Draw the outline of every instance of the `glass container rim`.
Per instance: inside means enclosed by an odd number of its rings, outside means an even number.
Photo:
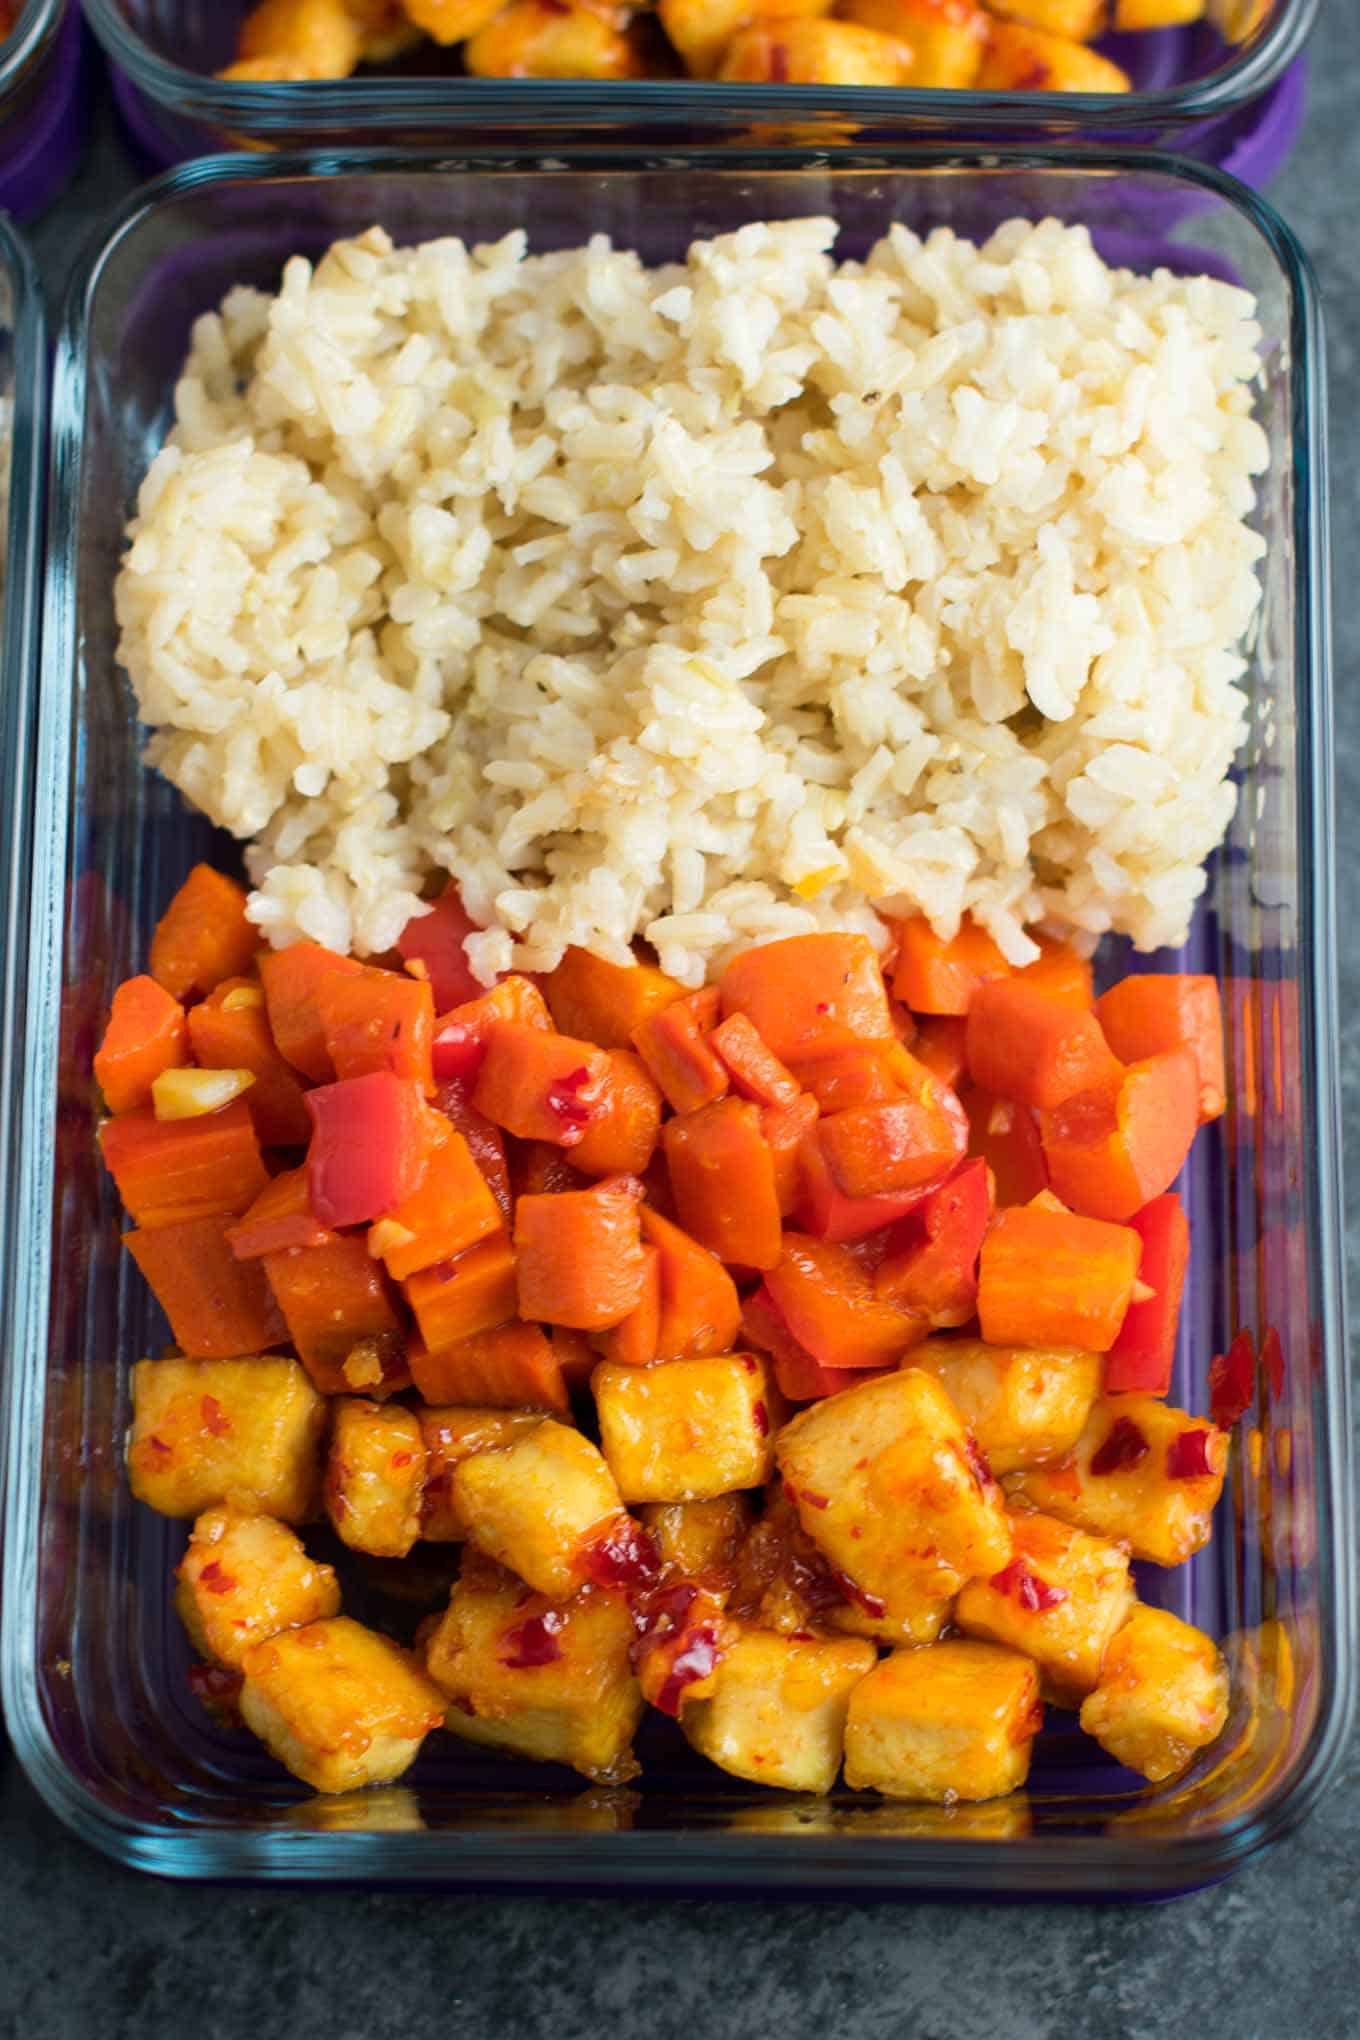
[[[0,978],[10,1070],[0,1131],[0,1275],[13,1299],[10,1370],[0,1443],[6,1472],[3,1527],[8,1576],[3,1612],[3,1699],[16,1755],[41,1797],[83,1839],[126,1866],[184,1879],[538,1887],[788,1889],[995,1896],[1165,1896],[1220,1879],[1296,1826],[1312,1810],[1341,1758],[1352,1712],[1355,1619],[1346,1304],[1342,1279],[1338,1043],[1332,819],[1331,679],[1323,339],[1319,297],[1307,255],[1270,204],[1225,172],[1159,152],[908,144],[836,152],[835,176],[916,171],[990,176],[1028,169],[1072,178],[1119,175],[1199,186],[1246,215],[1273,253],[1287,288],[1293,386],[1295,693],[1300,702],[1298,796],[1302,872],[1300,926],[1314,970],[1300,980],[1307,1142],[1307,1228],[1319,1291],[1325,1425],[1319,1444],[1321,1699],[1309,1736],[1263,1803],[1209,1831],[1166,1838],[1033,1836],[1007,1841],[876,1836],[712,1835],[701,1832],[535,1833],[531,1875],[519,1829],[332,1834],[251,1828],[198,1830],[172,1820],[135,1820],[108,1807],[67,1768],[37,1704],[38,1676],[27,1613],[35,1591],[50,1250],[46,1236],[11,1215],[47,1211],[44,1176],[52,1150],[71,702],[65,682],[77,654],[73,564],[80,537],[71,515],[82,468],[89,307],[103,269],[124,237],[165,204],[230,184],[478,171],[545,175],[657,167],[646,149],[561,148],[547,162],[522,152],[359,150],[204,158],[162,174],[114,210],[82,253],[68,290],[54,356],[43,675],[29,668],[37,721],[14,709],[27,770],[18,783],[7,905],[11,938]],[[828,171],[820,150],[701,150],[666,150],[663,163],[740,176],[757,169]]]
[[[12,30],[0,45],[0,103],[46,54],[61,28],[68,0],[26,0]],[[12,262],[13,251],[7,248],[0,258],[7,266]]]

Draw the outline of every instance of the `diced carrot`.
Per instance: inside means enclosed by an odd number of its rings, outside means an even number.
[[[824,1114],[887,1102],[909,1094],[919,1082],[920,1065],[900,1041],[859,1043],[797,1064],[797,1074],[807,1093],[812,1096]]]
[[[455,1258],[410,1276],[403,1285],[404,1295],[414,1313],[423,1342],[433,1352],[501,1324],[516,1314],[516,1257],[506,1234],[496,1233]]]
[[[1030,1205],[999,1212],[982,1245],[979,1272],[978,1312],[983,1340],[997,1346],[1070,1346],[1103,1354],[1114,1344],[1133,1296],[1143,1241],[1133,1228]]]
[[[471,1105],[468,1087],[462,1080],[450,1079],[436,1085],[435,1104],[463,1136],[499,1207],[504,1221],[508,1224],[512,1211],[511,1186],[505,1136]]]
[[[925,1317],[933,1329],[958,1328],[975,1315],[978,1283],[977,1268],[982,1242],[992,1215],[992,1190],[988,1165],[980,1159],[965,1162],[952,1177],[925,1201],[918,1215],[902,1222],[874,1276],[875,1294]]]
[[[892,983],[893,995],[917,1015],[965,1016],[980,984],[1011,975],[1012,967],[990,935],[966,915],[953,938],[946,941],[935,934],[928,919],[920,915],[898,922],[899,947]]]
[[[555,1025],[566,1034],[578,1036],[610,1050],[629,1048],[635,1029],[685,996],[684,985],[652,965],[640,962],[625,966],[610,962],[581,947],[569,947],[555,970],[544,979],[544,990]]]
[[[521,1198],[516,1208],[514,1238],[516,1250],[519,1312],[524,1319],[600,1332],[620,1323],[642,1301],[647,1265],[641,1239],[638,1200],[628,1179],[608,1179],[586,1191]]]
[[[561,1148],[538,1142],[513,1142],[509,1152],[509,1170],[514,1202],[525,1195],[554,1195],[588,1188],[590,1180],[574,1167]]]
[[[515,1021],[547,1032],[553,1030],[551,1016],[539,988],[527,977],[511,974],[478,997],[441,1014],[436,1020],[432,1049],[434,1074],[437,1082],[456,1079],[473,1087],[479,1072],[492,1026],[502,1020]]]
[[[663,1143],[680,1226],[727,1264],[763,1269],[774,1267],[781,1255],[781,1216],[773,1157],[761,1133],[759,1108],[745,1100],[723,1097],[693,1113],[670,1119],[663,1130]]]
[[[869,1039],[891,1039],[893,1034],[886,990],[874,946],[864,935],[813,934],[791,937],[744,951],[727,966],[720,983],[723,1013],[745,1012],[772,1053],[788,1064]]]
[[[369,1250],[383,1260],[391,1277],[399,1281],[437,1263],[448,1261],[502,1228],[502,1212],[463,1135],[449,1125],[447,1134],[430,1156],[418,1186],[407,1199],[368,1231]]]
[[[803,1143],[817,1122],[818,1110],[815,1098],[800,1092],[789,1104],[767,1105],[761,1109],[760,1122],[762,1135],[770,1151],[774,1167],[776,1191],[781,1215],[787,1217],[793,1212],[798,1201],[800,1185],[799,1155]]]
[[[864,1383],[886,1370],[838,1369],[824,1367],[794,1339],[764,1283],[743,1303],[742,1328],[748,1342],[771,1357],[777,1386],[789,1401],[804,1402],[818,1399]]]
[[[788,1106],[801,1094],[799,1082],[779,1059],[772,1054],[745,1013],[733,1013],[712,1030],[707,1043],[726,1069],[733,1089],[742,1097],[764,1106]]]
[[[270,1031],[281,1056],[314,1083],[333,1081],[335,1072],[328,1053],[317,998],[320,985],[332,974],[361,975],[364,967],[354,959],[309,942],[299,942],[281,950],[267,952],[260,956],[258,969],[265,996]]]
[[[646,1367],[656,1360],[660,1332],[662,1303],[661,1254],[657,1247],[645,1243],[642,1250],[646,1264],[641,1297],[634,1309],[614,1327],[596,1335],[600,1355],[606,1360],[617,1364]]]
[[[456,882],[451,881],[428,911],[412,917],[397,939],[396,949],[403,962],[418,965],[413,977],[422,977],[430,986],[435,1007],[440,1013],[460,1002],[474,999],[482,989],[468,963],[463,945],[468,935],[476,931],[476,925],[467,914]]]
[[[1154,1199],[1128,1221],[1142,1241],[1142,1256],[1137,1274],[1140,1285],[1153,1293],[1131,1303],[1117,1338],[1107,1354],[1104,1381],[1106,1393],[1131,1391],[1164,1396],[1170,1388],[1180,1311],[1190,1251],[1190,1230],[1184,1209],[1174,1192]]]
[[[539,1325],[510,1321],[432,1351],[419,1342],[410,1347],[409,1362],[415,1387],[426,1403],[503,1408],[539,1408],[561,1416],[569,1414],[569,1399],[558,1355]]]
[[[368,1390],[404,1376],[402,1328],[393,1294],[381,1266],[370,1257],[362,1235],[335,1236],[322,1246],[283,1249],[263,1256],[264,1269],[296,1350],[317,1388],[326,1395]],[[352,1379],[343,1370],[356,1348],[371,1344],[381,1358],[381,1384]]]
[[[234,1256],[240,1260],[254,1259],[286,1248],[324,1246],[337,1236],[321,1224],[311,1208],[306,1167],[286,1171],[269,1181],[238,1222],[226,1232]]]
[[[803,1232],[837,1243],[851,1242],[882,1230],[914,1211],[937,1184],[932,1183],[894,1193],[858,1198],[848,1196],[838,1187],[822,1147],[820,1122],[809,1133],[798,1150],[799,1187],[793,1215]]]
[[[633,1031],[633,1044],[673,1110],[682,1114],[693,1112],[725,1095],[729,1087],[728,1073],[706,1038],[718,1018],[719,998],[715,987],[678,1000],[643,1020]]]
[[[895,999],[889,998],[890,1021],[894,1038],[904,1047],[913,1047],[918,1031],[917,1021],[905,1006]]]
[[[383,1071],[417,1082],[428,1097],[434,1090],[432,1043],[435,1009],[430,983],[369,967],[357,975],[331,974],[317,987],[317,1007],[323,1029],[327,1052],[339,1080]]]
[[[793,1337],[820,1365],[835,1369],[883,1368],[896,1362],[908,1348],[926,1336],[929,1321],[876,1296],[873,1284],[855,1257],[843,1246],[791,1232],[785,1235],[783,1257],[766,1276],[765,1287]]]
[[[642,1175],[656,1150],[660,1134],[662,1095],[639,1056],[627,1049],[605,1049],[609,1073],[602,1096],[578,1144],[571,1151],[572,1166],[591,1177],[625,1174]]]
[[[898,1049],[895,1058],[910,1089],[893,1100],[822,1115],[819,1130],[822,1151],[838,1188],[848,1197],[866,1197],[913,1189],[949,1174],[966,1152],[969,1132],[967,1117],[954,1091],[936,1079],[906,1051]]]
[[[517,1021],[495,1021],[490,1030],[472,1098],[473,1106],[494,1123],[522,1139],[543,1141],[569,1150],[580,1144],[591,1121],[602,1114],[611,1066],[605,1052],[586,1042]]]
[[[1113,1054],[1123,1062],[1137,1062],[1184,1046],[1195,1056],[1199,1083],[1199,1113],[1201,1124],[1219,1116],[1225,1108],[1225,1075],[1222,1012],[1218,984],[1212,976],[1168,973],[1128,976],[1101,996],[1094,1010]]]
[[[289,1333],[260,1265],[238,1262],[227,1237],[229,1220],[220,1215],[124,1235],[124,1242],[167,1317],[177,1344],[190,1358],[221,1359],[260,1353],[285,1342]]]
[[[1183,1047],[1127,1066],[1116,1083],[1076,1095],[1039,1119],[1052,1190],[1072,1209],[1090,1217],[1124,1223],[1153,1198],[1166,1191],[1184,1163],[1199,1123],[1200,1078],[1193,1051]]]
[[[922,1021],[911,1050],[916,1060],[940,1082],[956,1090],[966,1070],[966,1020],[958,1016],[931,1016]]]
[[[1042,953],[1035,961],[1021,968],[1016,974],[1019,980],[1044,991],[1047,996],[1089,1010],[1094,998],[1092,962],[1067,944],[1039,933],[1035,938]]]
[[[986,1161],[992,1172],[996,1205],[1001,1208],[1028,1203],[1049,1185],[1048,1169],[1036,1115],[1026,1106],[995,1098],[973,1086],[966,1086],[960,1095],[970,1122],[969,1153]]]
[[[110,1113],[119,1114],[149,1104],[154,1078],[186,1061],[187,1028],[183,1008],[154,978],[144,975],[128,979],[115,989],[109,1021],[93,1063],[94,1075]]]
[[[223,979],[244,973],[261,945],[260,930],[246,919],[247,896],[242,887],[204,863],[194,866],[161,917],[151,940],[149,969],[152,977],[178,1001],[202,995]]]
[[[641,1207],[640,1220],[643,1238],[660,1252],[661,1305],[656,1357],[659,1361],[724,1354],[731,1350],[740,1323],[740,1305],[735,1284],[717,1256],[648,1204]]]
[[[588,1334],[575,1328],[556,1326],[551,1328],[551,1344],[569,1394],[586,1389],[598,1357]]]
[[[188,1012],[188,1031],[195,1061],[204,1069],[249,1069],[256,1079],[245,1099],[263,1145],[299,1146],[307,1142],[311,1129],[302,1082],[293,1067],[280,1054],[271,1035],[262,988],[256,981],[240,977],[224,980]]]
[[[252,1203],[269,1180],[246,1102],[239,1098],[217,1112],[183,1120],[159,1122],[150,1108],[143,1107],[106,1122],[100,1132],[101,1151],[126,1210],[143,1230],[223,1213],[238,1215]]]
[[[427,1108],[419,1084],[383,1071],[319,1086],[305,1094],[313,1129],[307,1160],[311,1206],[323,1224],[334,1227],[364,1224],[396,1212],[418,1190],[432,1149],[439,1118]]]
[[[979,987],[968,1015],[967,1048],[969,1071],[973,1081],[985,1091],[1042,1110],[1050,1110],[1081,1091],[1093,1089],[1115,1077],[1119,1068],[1095,1016],[1016,978],[991,981]]]

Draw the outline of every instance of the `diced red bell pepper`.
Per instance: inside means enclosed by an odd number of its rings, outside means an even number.
[[[419,1186],[429,1153],[429,1129],[426,1106],[419,1083],[384,1072],[317,1087],[305,1095],[314,1130],[307,1157],[309,1196],[313,1212],[323,1225],[335,1228],[368,1223],[395,1211]]]
[[[899,1306],[923,1314],[934,1329],[958,1328],[975,1316],[978,1284],[978,1259],[993,1207],[988,1165],[979,1159],[967,1162],[923,1204],[918,1215],[903,1222],[900,1231],[908,1237],[895,1243],[874,1277],[875,1293]]]
[[[1154,1294],[1132,1302],[1106,1362],[1105,1385],[1107,1392],[1135,1391],[1164,1396],[1170,1387],[1178,1323],[1190,1248],[1190,1230],[1183,1207],[1174,1192],[1155,1198],[1128,1221],[1144,1242],[1137,1280]]]
[[[474,999],[485,989],[475,977],[467,961],[464,946],[467,936],[478,931],[478,926],[466,912],[457,884],[451,882],[429,911],[412,917],[397,939],[396,948],[405,963],[417,962],[431,985],[436,1013],[445,1013],[450,1008]]]
[[[512,1214],[510,1177],[505,1139],[500,1130],[471,1105],[467,1085],[459,1080],[448,1080],[436,1086],[435,1105],[452,1123],[463,1136],[501,1211],[503,1219],[508,1222]]]
[[[552,1020],[542,995],[529,978],[511,974],[480,996],[445,1012],[436,1020],[432,1048],[432,1064],[436,1082],[457,1080],[473,1086],[480,1070],[492,1026],[499,1020],[510,1020],[551,1032]]]
[[[883,1229],[917,1209],[939,1182],[889,1194],[858,1198],[846,1196],[837,1185],[821,1146],[821,1123],[812,1128],[798,1150],[799,1190],[792,1214],[801,1230],[816,1237],[839,1243],[853,1241]]]
[[[817,1400],[876,1377],[877,1373],[893,1370],[840,1369],[824,1367],[794,1338],[765,1283],[745,1299],[742,1310],[742,1331],[749,1343],[770,1355],[777,1384],[785,1398],[796,1403]]]
[[[1211,1360],[1209,1372],[1210,1409],[1214,1424],[1221,1429],[1231,1429],[1251,1407],[1256,1391],[1256,1360],[1251,1331],[1244,1327],[1236,1333],[1227,1351]]]

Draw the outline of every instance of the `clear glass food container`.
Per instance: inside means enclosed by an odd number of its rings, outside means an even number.
[[[23,0],[11,32],[0,43],[0,207],[22,220],[35,215],[51,202],[74,172],[85,142],[86,114],[82,99],[82,24],[77,0]]]
[[[56,355],[48,600],[42,674],[15,666],[4,764],[16,801],[7,903],[3,1282],[9,1310],[4,1698],[16,1751],[42,1794],[79,1833],[125,1863],[177,1876],[593,1887],[1165,1896],[1220,1877],[1296,1823],[1323,1791],[1345,1737],[1353,1656],[1347,1374],[1340,1259],[1322,346],[1314,289],[1298,247],[1269,208],[1219,174],[1153,158],[989,151],[976,161],[911,147],[866,160],[708,155],[602,164],[589,155],[471,170],[434,158],[217,159],[172,174],[128,205],[75,280]],[[829,212],[842,223],[842,252],[858,253],[893,220],[981,235],[1015,213],[1086,222],[1109,257],[1233,275],[1257,293],[1265,342],[1258,412],[1272,447],[1258,512],[1268,551],[1237,815],[1184,952],[1151,960],[1217,974],[1226,1008],[1230,1109],[1198,1142],[1184,1184],[1195,1241],[1172,1399],[1203,1412],[1209,1359],[1242,1332],[1262,1357],[1211,1546],[1185,1568],[1145,1576],[1142,1589],[1224,1639],[1235,1666],[1233,1717],[1221,1741],[1176,1783],[1147,1788],[1052,1713],[1025,1795],[972,1809],[899,1806],[840,1791],[825,1801],[758,1793],[704,1765],[660,1715],[645,1724],[637,1785],[614,1792],[434,1736],[400,1788],[337,1800],[313,1799],[247,1737],[216,1727],[188,1691],[189,1648],[171,1608],[170,1579],[186,1530],[131,1503],[122,1468],[131,1363],[164,1344],[165,1328],[119,1245],[118,1204],[96,1158],[92,1050],[115,983],[142,967],[155,917],[197,856],[236,862],[236,852],[139,761],[141,734],[116,660],[112,589],[124,518],[167,418],[192,319],[240,281],[273,285],[283,258],[382,220],[400,240],[452,233],[489,240],[526,221],[540,250],[604,231],[652,259],[678,257],[690,238],[759,218]],[[412,1560],[405,1602],[373,1580],[372,1618],[406,1636],[440,1584]],[[1187,239],[1158,238],[1147,223],[1188,212]],[[1109,944],[1107,973],[1130,960]]]
[[[1231,45],[1206,23],[1106,38],[1099,46],[1129,70],[1135,88],[1128,96],[721,84],[705,81],[611,82],[470,78],[461,74],[456,52],[424,47],[392,70],[345,80],[296,83],[223,83],[212,74],[231,61],[250,0],[83,0],[88,20],[110,58],[114,91],[132,133],[152,160],[167,164],[225,146],[338,147],[379,144],[474,147],[494,141],[529,148],[615,137],[636,142],[651,136],[698,145],[736,136],[769,142],[772,122],[794,142],[875,142],[913,134],[953,139],[1090,139],[1178,145],[1260,183],[1276,168],[1293,138],[1302,106],[1303,77],[1295,65],[1316,17],[1318,0],[1267,0],[1260,22],[1241,45]]]

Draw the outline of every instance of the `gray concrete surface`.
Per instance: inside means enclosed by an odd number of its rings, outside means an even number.
[[[1326,1803],[1304,1830],[1229,1884],[1167,1908],[940,1906],[540,1900],[167,1888],[112,1868],[59,1828],[11,1762],[0,1763],[0,2040],[180,2040],[371,2040],[439,2034],[441,2040],[781,2040],[814,2033],[849,2040],[1334,2040],[1360,2033],[1354,1944],[1360,1928],[1360,1763],[1355,1746]],[[1323,0],[1306,137],[1272,195],[1310,250],[1325,289],[1329,324],[1337,610],[1337,745],[1345,1123],[1352,1152],[1360,1151],[1360,480],[1360,11],[1352,0]],[[130,184],[132,174],[106,123],[74,194],[33,233],[51,285],[62,278],[86,222]]]

